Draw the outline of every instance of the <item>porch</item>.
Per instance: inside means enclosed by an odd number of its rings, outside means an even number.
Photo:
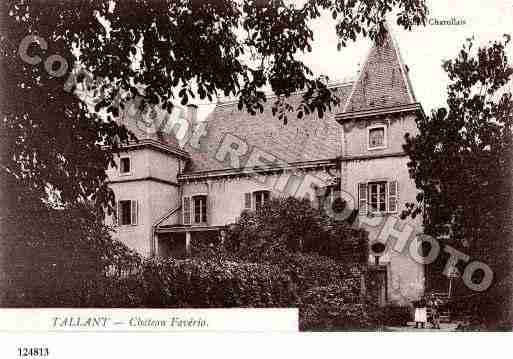
[[[157,257],[166,258],[186,258],[190,256],[193,247],[195,243],[199,243],[207,245],[216,246],[223,242],[226,226],[183,226],[162,226],[155,229],[155,248]]]

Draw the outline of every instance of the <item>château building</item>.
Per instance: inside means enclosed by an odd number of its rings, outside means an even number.
[[[385,41],[372,47],[355,81],[329,85],[342,101],[319,119],[315,112],[298,120],[293,112],[289,114],[287,124],[273,115],[271,97],[264,106],[264,111],[253,116],[237,109],[237,101],[219,101],[204,121],[197,121],[196,106],[189,105],[181,110],[190,125],[184,136],[176,136],[177,131],[143,131],[131,118],[121,120],[138,136],[139,141],[132,143],[116,158],[117,167],[108,170],[109,180],[117,200],[117,216],[108,220],[116,227],[116,237],[145,256],[186,257],[193,242],[200,241],[215,243],[222,239],[226,226],[234,223],[242,211],[257,208],[274,196],[307,196],[316,206],[325,205],[323,198],[333,198],[338,193],[358,211],[358,223],[369,231],[371,244],[389,237],[396,240],[402,228],[412,236],[421,231],[421,221],[405,223],[397,218],[406,203],[415,201],[417,190],[408,173],[408,158],[402,148],[406,132],[413,135],[417,132],[415,118],[424,115],[421,105],[416,101],[408,73],[393,37],[387,33]],[[419,297],[424,292],[424,267],[409,256],[407,247],[402,253],[393,250],[393,241],[387,241],[385,251],[377,254],[371,250],[369,265],[373,280],[368,284],[381,304],[389,302],[404,303]],[[301,94],[288,98],[289,105],[300,106]]]

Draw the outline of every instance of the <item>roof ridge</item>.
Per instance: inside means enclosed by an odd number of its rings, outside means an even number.
[[[337,81],[329,82],[327,86],[330,89],[353,85],[356,80],[351,80],[349,81]],[[229,106],[238,103],[238,99],[232,99],[224,101],[220,100],[216,103],[216,108],[219,107]],[[278,97],[279,96],[275,94],[271,91],[268,92],[264,94],[266,99],[269,99]],[[298,91],[291,94],[290,97],[295,96],[302,94],[306,92],[306,90],[300,90],[302,91]]]
[[[411,101],[415,103],[416,102],[416,98],[413,89],[411,81],[409,75],[409,71],[407,71],[406,66],[403,59],[399,44],[397,42],[394,33],[389,27],[387,23],[385,23],[385,27],[389,34],[395,51],[399,61],[399,65],[401,68],[403,75],[404,79],[405,77],[407,89],[410,96]]]

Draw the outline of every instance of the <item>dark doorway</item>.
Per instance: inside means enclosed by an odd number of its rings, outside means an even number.
[[[367,292],[373,302],[380,306],[386,305],[388,300],[387,285],[387,274],[386,267],[382,266],[377,266],[379,267],[370,268],[367,273],[366,286]]]
[[[166,258],[172,257],[173,258],[186,258],[186,233],[166,233],[164,234],[158,234],[158,253],[159,257]]]

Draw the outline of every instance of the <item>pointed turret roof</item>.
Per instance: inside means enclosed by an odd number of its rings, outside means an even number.
[[[375,43],[371,49],[363,66],[359,74],[358,80],[354,84],[350,95],[345,105],[344,112],[352,112],[361,111],[412,104],[416,102],[409,78],[407,69],[403,62],[399,49],[388,27],[385,25],[386,31],[384,38],[379,44]]]

